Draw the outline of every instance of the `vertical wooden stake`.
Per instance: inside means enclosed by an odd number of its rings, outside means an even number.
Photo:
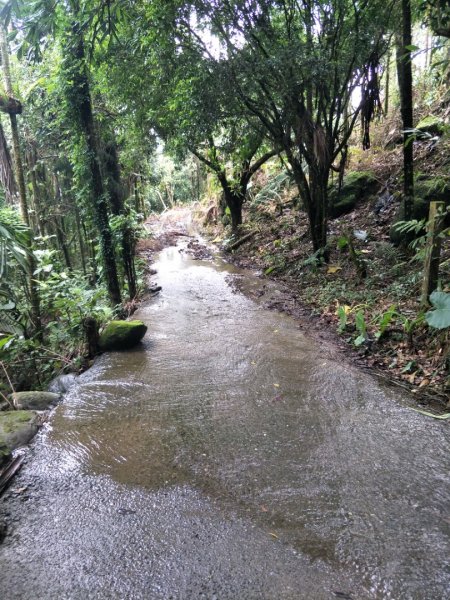
[[[438,281],[440,253],[441,247],[441,239],[439,235],[442,230],[444,220],[445,208],[445,202],[430,202],[429,219],[427,229],[428,238],[427,241],[423,277],[421,304],[423,308],[429,306],[429,295],[436,289]]]

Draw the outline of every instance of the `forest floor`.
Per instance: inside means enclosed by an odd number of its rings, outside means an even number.
[[[309,329],[332,338],[361,365],[376,371],[379,375],[411,390],[421,404],[437,408],[448,408],[450,388],[450,342],[448,330],[433,330],[424,322],[419,303],[422,279],[422,253],[391,245],[389,232],[400,203],[399,190],[401,185],[402,149],[396,146],[393,150],[375,149],[364,153],[355,151],[351,157],[349,170],[373,172],[380,184],[378,194],[357,204],[353,211],[329,222],[330,261],[324,264],[313,255],[308,230],[306,215],[294,206],[296,191],[292,186],[277,196],[276,200],[257,203],[251,200],[245,205],[244,222],[238,238],[252,232],[247,241],[227,255],[229,261],[241,267],[259,271],[261,278],[275,279],[284,285],[284,293],[270,308],[287,312],[298,318]],[[416,166],[422,173],[449,178],[450,140],[441,140],[437,148],[428,143],[416,144],[415,154]],[[222,248],[230,247],[235,239],[218,218],[216,223],[207,222],[206,229],[210,238]],[[365,278],[359,276],[347,247],[342,248],[341,241],[349,231],[362,232],[364,239],[353,238],[355,248],[367,271]],[[447,237],[443,244],[440,277],[443,291],[450,291],[450,245]],[[260,189],[268,182],[263,180],[256,182]],[[205,223],[205,211],[198,216]]]

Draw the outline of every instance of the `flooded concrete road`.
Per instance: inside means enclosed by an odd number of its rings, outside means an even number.
[[[28,461],[1,507],[9,513],[9,534],[0,549],[0,597],[4,599],[164,599],[253,600],[390,599],[436,600],[450,598],[449,491],[450,446],[447,425],[410,410],[407,399],[349,365],[338,351],[304,334],[290,317],[270,312],[232,289],[233,276],[243,278],[251,288],[262,283],[219,262],[194,261],[174,247],[164,250],[156,267],[163,292],[135,314],[149,325],[143,345],[131,351],[103,355],[69,392],[44,431],[36,439]]]

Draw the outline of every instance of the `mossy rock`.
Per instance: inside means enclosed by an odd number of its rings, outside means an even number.
[[[106,351],[127,349],[133,347],[141,341],[147,331],[147,327],[143,322],[138,320],[130,321],[112,321],[108,324],[100,335],[99,344],[100,351]]]
[[[430,204],[433,201],[445,201],[447,208],[450,204],[450,182],[442,178],[422,177],[415,182],[414,189],[414,200],[411,218],[417,220],[428,219]],[[415,235],[414,232],[400,232],[396,230],[395,225],[400,221],[405,221],[403,201],[401,203],[394,218],[390,233],[390,240],[395,245],[406,245],[425,232],[425,228]]]
[[[17,447],[28,443],[34,436],[37,432],[39,427],[38,415],[34,411],[22,410],[4,412],[0,413],[0,452],[3,447],[9,452],[13,450]]]
[[[25,392],[16,392],[10,395],[10,399],[12,400],[14,407],[18,410],[34,410],[41,411],[48,410],[50,406],[56,404],[60,399],[60,395],[56,393],[37,391],[29,391]]]
[[[431,135],[436,135],[440,136],[444,133],[445,125],[444,120],[439,117],[432,115],[428,115],[428,116],[420,120],[418,124],[416,125],[416,129],[424,133],[427,133]]]
[[[329,194],[329,214],[331,218],[336,218],[352,211],[358,202],[368,199],[377,191],[379,184],[373,173],[366,171],[359,172],[350,172],[344,178],[340,193],[336,186],[331,187]]]
[[[11,452],[9,448],[5,444],[0,442],[0,467],[1,467],[9,460],[11,456]]]

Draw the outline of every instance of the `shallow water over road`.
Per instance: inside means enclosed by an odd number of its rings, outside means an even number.
[[[233,290],[228,281],[237,275],[227,264],[193,261],[175,247],[164,250],[157,266],[162,293],[136,313],[150,328],[141,348],[102,356],[68,393],[45,431],[35,441],[32,456],[13,486],[28,489],[5,504],[10,513],[10,533],[0,550],[0,596],[6,599],[88,598],[260,600],[352,598],[436,600],[450,597],[449,492],[450,445],[447,426],[410,411],[405,398],[349,365],[339,352],[304,334],[290,317],[270,312]],[[242,274],[251,288],[261,286],[261,281]]]

